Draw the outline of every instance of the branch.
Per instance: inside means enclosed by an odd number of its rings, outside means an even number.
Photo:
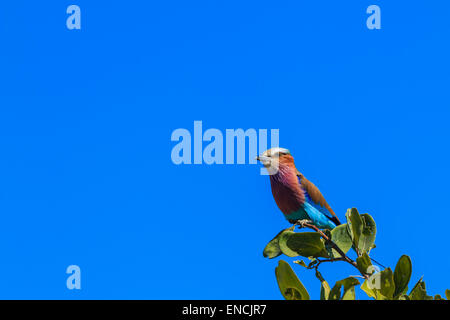
[[[325,262],[344,261],[350,264],[356,268],[358,269],[358,270],[365,279],[369,279],[369,275],[360,271],[359,270],[357,266],[356,262],[349,258],[329,237],[314,225],[309,222],[311,221],[305,220],[298,220],[293,226],[297,225],[301,227],[306,227],[311,229],[315,231],[321,235],[321,236],[326,242],[328,244],[340,254],[341,258],[334,258],[330,259],[320,260],[317,259],[318,263],[310,267],[310,270],[313,266],[317,271],[318,266],[322,263]]]

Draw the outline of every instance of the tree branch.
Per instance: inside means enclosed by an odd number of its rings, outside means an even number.
[[[365,279],[369,279],[369,275],[360,271],[357,266],[357,263],[347,256],[327,235],[314,225],[309,222],[311,221],[305,220],[299,220],[294,224],[303,227],[309,228],[315,231],[320,234],[320,235],[326,242],[328,244],[340,254],[341,258],[336,258],[321,260],[317,259],[318,263],[314,265],[309,268],[310,269],[314,267],[317,271],[318,266],[322,263],[325,262],[344,261],[350,264],[356,268],[358,269],[358,270]]]

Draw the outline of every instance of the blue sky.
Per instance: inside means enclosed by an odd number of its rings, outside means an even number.
[[[379,230],[373,257],[392,267],[403,253],[413,259],[413,282],[423,275],[430,293],[443,293],[450,285],[450,259],[446,253],[448,220],[450,111],[449,84],[450,76],[448,15],[450,3],[417,1],[351,1],[132,1],[121,2],[99,1],[3,1],[0,10],[0,298],[79,299],[281,299],[274,276],[275,261],[262,258],[263,247],[277,233],[288,226],[272,199],[267,176],[260,176],[258,165],[174,165],[171,160],[171,132],[179,127],[192,130],[194,120],[202,120],[204,128],[280,129],[280,145],[290,149],[300,170],[319,187],[342,221],[349,206],[373,214]],[[331,283],[356,272],[343,264],[323,265],[322,273]],[[73,263],[81,267],[82,290],[67,290],[65,269]],[[382,30],[366,29],[366,7],[378,3],[382,13]],[[72,3],[81,7],[82,30],[66,29],[66,7]],[[319,283],[312,273],[298,266],[297,273],[314,298],[319,297]]]

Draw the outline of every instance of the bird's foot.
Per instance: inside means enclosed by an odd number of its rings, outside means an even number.
[[[295,223],[295,225],[299,226],[299,228],[304,228],[305,226],[305,224],[312,224],[312,221],[310,220],[305,219],[301,220],[297,220]]]

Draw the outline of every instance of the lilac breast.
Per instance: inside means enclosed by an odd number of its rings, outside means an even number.
[[[299,183],[297,176],[293,170],[289,167],[285,168],[280,166],[278,173],[270,176],[271,187],[273,196],[280,210],[286,215],[298,211],[303,204],[305,200],[304,192]]]

